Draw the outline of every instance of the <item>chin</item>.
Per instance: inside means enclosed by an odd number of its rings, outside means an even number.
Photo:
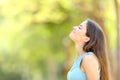
[[[69,36],[72,41],[75,41],[73,33],[70,33]]]

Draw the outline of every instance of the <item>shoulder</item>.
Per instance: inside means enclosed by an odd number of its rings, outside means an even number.
[[[96,56],[95,55],[90,53],[90,54],[85,55],[83,59],[82,64],[84,71],[86,74],[88,79],[91,80],[98,80],[99,77],[98,72],[99,66],[99,62]]]
[[[98,69],[99,67],[99,62],[97,57],[93,54],[88,54],[86,55],[85,55],[82,61],[82,64],[85,70],[89,70],[89,69],[93,68],[94,65],[94,69]]]
[[[97,57],[94,53],[91,52],[89,52],[93,54],[88,54],[84,56],[83,61],[86,62],[95,61],[93,62],[98,62],[98,58]]]

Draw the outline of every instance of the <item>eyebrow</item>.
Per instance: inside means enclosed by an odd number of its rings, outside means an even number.
[[[79,26],[83,27],[82,26],[81,23]]]

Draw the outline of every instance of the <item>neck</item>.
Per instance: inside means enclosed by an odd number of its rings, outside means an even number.
[[[75,45],[77,53],[77,57],[78,57],[82,54],[86,52],[83,50],[83,45],[76,43]]]

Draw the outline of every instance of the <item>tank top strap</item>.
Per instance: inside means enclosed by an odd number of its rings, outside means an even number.
[[[79,58],[78,56],[77,63],[78,68],[79,67],[82,61],[85,56],[91,54],[95,54],[92,52],[87,52],[83,53]]]
[[[86,55],[91,54],[92,54],[96,55],[92,52],[88,52],[84,53],[82,56],[81,54],[81,59],[83,59]]]

